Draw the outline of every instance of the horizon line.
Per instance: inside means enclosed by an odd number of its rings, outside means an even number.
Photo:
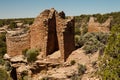
[[[108,12],[96,13],[82,13],[79,15],[65,15],[68,16],[75,16],[88,15],[101,14],[101,15],[114,13],[119,12],[120,12],[120,11],[110,11],[112,12]],[[25,17],[12,17],[4,18],[0,18],[1,19],[18,19],[31,18],[35,18],[39,15],[35,16],[33,16],[29,17],[31,16]],[[41,13],[41,12],[40,11],[40,13]]]

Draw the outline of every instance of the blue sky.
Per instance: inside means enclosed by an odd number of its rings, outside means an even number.
[[[32,17],[36,17],[41,12],[45,9],[53,8],[53,6],[56,10],[61,11],[63,10],[66,14],[67,15],[71,16],[85,14],[102,13],[106,13],[113,12],[118,11],[116,12],[120,11],[120,0],[0,0],[0,18],[17,18]]]

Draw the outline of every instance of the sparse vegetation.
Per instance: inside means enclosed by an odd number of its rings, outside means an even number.
[[[4,24],[3,21],[0,20],[0,26],[1,28]]]
[[[79,75],[83,75],[84,74],[86,70],[86,66],[81,64],[78,64],[78,73]]]
[[[85,24],[81,26],[80,29],[80,35],[83,35],[87,33],[88,31],[87,24]]]
[[[74,26],[79,27],[81,27],[81,24],[84,22],[86,25],[89,20],[90,16],[96,17],[98,22],[102,23],[105,22],[111,15],[113,18],[111,26],[112,24],[112,26],[117,25],[119,25],[120,24],[120,20],[119,15],[120,17],[120,12],[111,12],[113,13],[101,14],[97,14],[89,15],[85,15],[75,16],[76,25]]]
[[[31,25],[33,23],[34,19],[35,18],[18,18],[16,19],[0,19],[0,27],[5,26],[3,25],[8,25],[13,22],[18,21],[24,23],[22,24],[27,24]]]
[[[111,31],[111,35],[109,37],[107,45],[105,49],[105,52],[103,53],[105,53],[103,58],[101,58],[101,62],[99,66],[100,68],[100,74],[102,78],[102,80],[120,80],[120,25],[115,25],[117,26],[113,26]]]
[[[5,61],[4,67],[5,65],[5,70],[8,71],[12,70],[12,69],[11,65],[9,61]]]
[[[28,80],[28,70],[27,72],[26,70],[22,72],[21,75],[21,80]]]
[[[27,54],[23,53],[25,56],[26,58],[27,56],[27,61],[30,62],[34,62],[37,58],[35,57],[37,57],[39,53],[38,50],[34,49],[28,49],[27,51],[23,51],[23,52],[27,52],[25,53]]]
[[[80,35],[80,28],[79,27],[75,27],[75,35]]]
[[[23,54],[26,58],[27,55],[26,54],[28,50],[29,49],[24,49],[22,52],[22,56]]]
[[[7,73],[7,71],[3,70],[5,69],[0,68],[0,80],[12,80],[10,77]]]
[[[5,63],[5,62],[1,57],[0,59],[0,65],[4,65]]]
[[[17,28],[17,24],[15,22],[11,22],[9,26],[7,27],[10,29],[12,29]]]
[[[77,62],[75,60],[71,60],[70,64],[73,65]]]
[[[0,56],[3,57],[3,56],[6,52],[6,36],[5,38],[6,33],[0,33]]]
[[[75,42],[77,49],[79,46],[79,48],[83,46],[83,48],[87,54],[97,52],[95,51],[102,50],[100,51],[104,50],[104,48],[107,42],[108,36],[110,34],[104,33],[98,33],[100,32],[96,33],[88,33],[90,32],[86,33],[85,35],[81,36],[76,35],[75,38],[75,40],[76,44]]]

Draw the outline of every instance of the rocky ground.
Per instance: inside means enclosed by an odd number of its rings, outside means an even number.
[[[96,77],[95,72],[96,72],[98,67],[97,62],[99,56],[99,52],[98,52],[91,54],[86,54],[84,50],[81,48],[80,48],[76,50],[72,52],[72,53],[68,58],[66,62],[62,63],[61,63],[56,59],[60,57],[60,51],[57,51],[51,55],[50,55],[45,59],[43,59],[41,55],[43,54],[41,53],[42,54],[37,57],[38,59],[38,60],[31,64],[28,64],[24,57],[21,55],[22,56],[17,56],[10,59],[11,63],[13,64],[10,64],[14,67],[16,67],[17,73],[20,74],[24,72],[25,71],[29,72],[28,73],[28,77],[31,77],[27,79],[30,80],[40,80],[44,79],[53,80],[98,80],[100,79]],[[85,70],[84,70],[85,72],[81,74],[80,73],[79,65],[83,65],[85,66]]]
[[[81,76],[81,80],[98,80],[100,79],[96,78],[94,73],[96,72],[97,68],[96,62],[97,62],[99,55],[99,53],[97,52],[93,54],[86,54],[85,55],[84,50],[80,49],[76,49],[78,50],[73,51],[71,55],[69,57],[65,63],[61,64],[58,66],[57,66],[54,68],[51,67],[51,69],[49,66],[48,70],[44,70],[39,73],[35,74],[33,78],[34,80],[38,80],[46,77],[51,77],[55,79],[66,80],[70,80],[73,78],[71,77],[75,77],[72,75],[78,75],[78,64],[81,64],[86,66],[86,70],[85,73]],[[60,56],[60,52],[58,51],[56,52],[52,55],[48,56],[51,58],[55,58]],[[76,63],[72,65],[71,65],[71,61],[73,61]],[[78,78],[77,80],[79,80]]]

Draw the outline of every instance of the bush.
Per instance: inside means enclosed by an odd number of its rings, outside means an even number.
[[[83,75],[84,74],[86,70],[86,66],[81,64],[78,64],[78,73],[79,75]]]
[[[79,27],[75,27],[75,35],[80,35],[80,28]]]
[[[8,76],[7,71],[3,70],[5,69],[0,68],[0,80],[11,80],[9,74]]]
[[[5,38],[6,33],[1,33],[0,36],[0,57],[4,57],[3,56],[6,52],[6,36]]]
[[[76,48],[79,47],[80,36],[79,35],[75,35],[75,44]]]
[[[80,36],[79,35],[75,35],[75,44],[76,48],[79,48],[83,46],[83,48],[87,54],[96,52],[96,51],[100,50],[101,52],[102,53],[107,42],[108,38],[108,35],[110,34],[104,33],[99,33],[101,32],[93,33],[89,33],[89,32],[85,34]]]
[[[1,57],[0,59],[0,65],[4,65],[5,63],[5,62]]]
[[[83,48],[87,54],[92,53],[93,53],[99,50],[103,50],[105,45],[99,42],[98,40],[94,39],[91,38],[88,42],[86,42]]]
[[[99,32],[97,33],[96,34],[97,40],[104,44],[106,44],[108,40],[109,34],[110,33],[105,33]]]
[[[102,78],[102,80],[120,80],[120,25],[115,25],[117,26],[113,26],[111,31],[111,35],[109,36],[107,45],[105,49],[104,56],[105,57],[101,58],[101,61],[99,66],[100,68],[100,72],[99,72]]]
[[[28,71],[23,71],[21,74],[21,79],[23,80],[27,80],[28,78]]]
[[[15,22],[11,22],[9,26],[7,27],[10,29],[12,29],[17,28],[17,24]]]
[[[105,45],[100,41],[98,39],[98,35],[94,33],[88,33],[90,34],[86,34],[85,36],[83,36],[84,41],[85,41],[83,49],[84,49],[87,54],[89,53],[93,53],[99,50],[103,51],[101,50],[103,50]],[[107,41],[107,40],[106,39],[106,41]]]
[[[0,20],[0,27],[3,27],[4,24],[3,21]]]
[[[71,60],[70,64],[73,65],[76,63],[75,60]]]
[[[88,29],[86,24],[80,27],[80,34],[83,35],[88,32]]]
[[[77,35],[75,35],[75,47],[78,48],[82,47],[84,45],[84,41],[83,41],[81,36]]]
[[[22,52],[22,56],[23,54],[26,58],[27,57],[26,52],[27,54],[28,49],[24,49]]]
[[[8,71],[12,70],[12,69],[11,65],[9,61],[6,61],[5,64],[5,69]]]
[[[37,58],[35,57],[37,57],[39,53],[38,50],[34,49],[29,49],[26,53],[27,61],[30,62],[34,62]]]

